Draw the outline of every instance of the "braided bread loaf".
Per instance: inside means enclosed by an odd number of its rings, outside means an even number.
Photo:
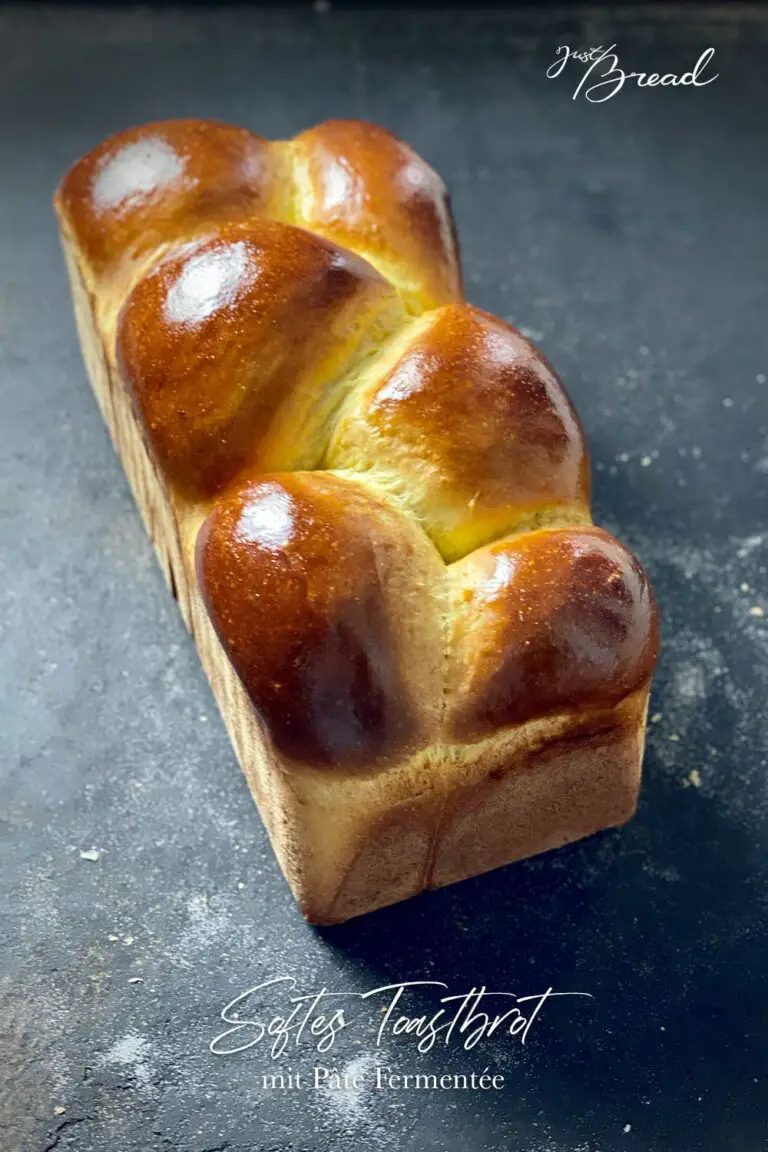
[[[55,196],[84,351],[97,396],[172,588],[190,629],[286,877],[309,920],[328,924],[570,841],[629,819],[637,799],[649,685],[658,646],[656,611],[646,577],[635,559],[590,520],[588,459],[581,426],[554,372],[533,346],[509,325],[464,303],[452,219],[442,181],[408,147],[381,128],[347,120],[325,123],[287,142],[268,142],[244,130],[206,121],[171,121],[124,132],[95,149],[69,172]]]

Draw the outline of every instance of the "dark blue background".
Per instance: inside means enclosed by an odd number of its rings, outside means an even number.
[[[768,615],[768,534],[768,347],[766,339],[768,28],[764,10],[693,8],[649,11],[338,11],[189,8],[182,10],[23,8],[0,10],[0,543],[0,730],[3,742],[2,904],[8,926],[1,987],[5,1083],[0,1098],[6,1152],[202,1150],[520,1150],[524,1152],[757,1152],[768,1147],[766,958]],[[85,379],[49,199],[65,167],[108,134],[132,123],[179,115],[225,118],[278,138],[331,115],[370,117],[401,133],[445,175],[452,189],[470,299],[527,330],[557,367],[581,414],[593,449],[596,518],[636,550],[650,571],[662,610],[663,637],[640,814],[627,828],[318,934],[301,921],[274,861],[175,606],[165,590]],[[294,975],[304,987],[365,988],[394,979],[442,978],[457,992],[478,983],[523,994],[553,988],[591,992],[593,1000],[561,1000],[544,1011],[524,1046],[497,1038],[467,1056],[454,1049],[419,1058],[394,1041],[381,1059],[402,1071],[503,1071],[504,1093],[281,1094],[260,1087],[269,1062],[259,1050],[219,1059],[207,1051],[226,1000],[278,971]],[[719,78],[704,89],[623,90],[603,106],[571,99],[576,71],[545,79],[556,48],[615,42],[625,68],[683,72],[712,44]],[[349,1030],[325,1063],[371,1069],[370,1038]],[[285,1059],[296,1070],[317,1062],[307,1050]]]

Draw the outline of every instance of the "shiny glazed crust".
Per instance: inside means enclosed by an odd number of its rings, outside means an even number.
[[[588,459],[582,429],[554,370],[514,328],[463,303],[452,221],[442,181],[407,146],[380,128],[349,121],[329,122],[286,142],[268,142],[241,129],[199,121],[175,121],[132,130],[106,142],[72,169],[56,196],[86,362],[101,406],[169,581],[179,601],[285,874],[306,916],[329,924],[623,822],[635,810],[648,691],[658,646],[656,610],[644,572],[615,539],[590,524]]]

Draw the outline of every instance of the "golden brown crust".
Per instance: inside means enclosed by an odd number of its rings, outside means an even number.
[[[476,310],[454,306],[404,322],[403,302],[411,313],[455,303],[461,289],[444,188],[428,167],[384,130],[336,122],[275,145],[224,125],[178,122],[138,129],[104,144],[67,176],[56,199],[88,371],[165,572],[192,633],[236,750],[289,883],[307,917],[332,923],[619,823],[631,815],[637,794],[649,684],[659,636],[652,596],[638,563],[600,530],[552,527],[587,516],[588,481],[581,429],[548,364],[512,329]],[[357,459],[344,459],[344,473],[285,471],[341,463],[326,444],[340,405],[339,428],[355,428]],[[519,533],[446,566],[424,527],[451,559],[499,533]],[[115,356],[116,317],[131,292],[121,335],[119,364]],[[336,247],[340,237],[379,271]],[[416,390],[402,362],[412,351]]]
[[[69,221],[89,271],[97,280],[114,274],[119,267],[133,262],[155,249],[178,239],[188,240],[217,222],[263,214],[269,206],[276,179],[276,159],[269,142],[244,129],[217,122],[191,119],[164,121],[132,128],[107,139],[71,168],[62,181],[57,194],[58,208]]]
[[[198,537],[197,569],[201,592],[218,635],[279,753],[289,760],[320,767],[373,768],[409,754],[433,739],[441,707],[442,640],[436,599],[426,582],[439,585],[441,562],[421,533],[355,483],[323,473],[295,473],[256,480],[219,501]],[[408,630],[398,625],[407,611]]]
[[[367,471],[396,486],[397,494],[416,513],[446,559],[451,560],[539,515],[562,512],[570,519],[589,518],[589,468],[583,431],[569,399],[547,361],[518,331],[493,316],[464,304],[452,304],[434,312],[391,369],[354,392],[340,414],[326,460],[331,467]]]
[[[451,645],[449,709],[446,723],[455,740],[479,739],[496,730],[537,717],[611,707],[649,682],[658,651],[658,617],[652,592],[640,563],[607,533],[597,528],[572,528],[531,533],[481,549],[450,569],[454,610]]]
[[[114,279],[118,288],[130,283],[130,270],[141,266],[154,251],[195,238],[228,221],[266,216],[301,225],[365,256],[395,281],[412,309],[419,312],[462,296],[456,235],[445,185],[435,171],[401,140],[381,127],[354,120],[332,120],[302,133],[292,141],[272,142],[244,129],[216,121],[189,119],[162,121],[129,129],[107,139],[73,166],[61,182],[56,197],[56,207],[76,238],[90,278],[103,284]]]
[[[291,144],[297,183],[296,222],[356,250],[396,281],[416,312],[462,297],[457,241],[447,192],[440,176],[407,145],[382,127],[355,120],[330,120],[299,134]]]
[[[277,475],[233,491],[218,504],[199,537],[198,571],[202,594],[220,639],[282,756],[300,765],[371,769],[383,768],[441,738],[449,744],[470,744],[540,717],[608,711],[648,683],[659,643],[656,610],[646,577],[637,561],[606,533],[597,528],[542,531],[503,541],[445,569],[413,524],[353,481],[326,473]],[[451,630],[447,651],[441,621],[443,614]]]
[[[316,465],[325,441],[317,442],[318,427],[333,404],[332,392],[384,308],[401,314],[393,288],[359,257],[301,229],[265,220],[219,226],[216,235],[177,248],[138,282],[121,313],[118,331],[118,358],[145,425],[151,446],[173,485],[193,499],[209,499],[248,464],[258,469]]]

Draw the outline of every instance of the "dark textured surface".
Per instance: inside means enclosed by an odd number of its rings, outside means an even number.
[[[524,1152],[754,1152],[768,1147],[766,950],[768,621],[766,595],[768,480],[768,354],[765,341],[767,40],[762,16],[688,10],[681,15],[405,13],[7,10],[0,12],[0,421],[2,835],[3,979],[2,1152],[184,1150],[520,1149]],[[219,116],[278,137],[329,115],[369,116],[407,137],[447,178],[453,191],[471,299],[527,328],[559,370],[586,424],[595,463],[597,519],[635,548],[650,570],[661,605],[664,641],[640,814],[628,828],[320,934],[303,925],[281,879],[177,612],[164,587],[84,377],[48,197],[68,163],[109,133],[133,122],[173,115]],[[388,980],[442,978],[455,993],[481,983],[522,994],[554,989],[590,991],[595,999],[555,1001],[521,1045],[498,1035],[466,1055],[454,1045],[419,1058],[404,1038],[388,1038],[377,1058],[405,1072],[502,1070],[504,1092],[283,1092],[263,1089],[264,1051],[218,1058],[207,1050],[226,1000],[281,971],[312,987],[363,989]],[[601,107],[571,100],[572,82],[544,79],[556,45],[615,42],[628,67],[684,70],[712,43],[720,79],[701,90],[624,91]],[[292,1047],[281,1062],[296,1069],[316,1063],[371,1071],[377,1059],[368,1031],[349,1029],[325,1058]]]

